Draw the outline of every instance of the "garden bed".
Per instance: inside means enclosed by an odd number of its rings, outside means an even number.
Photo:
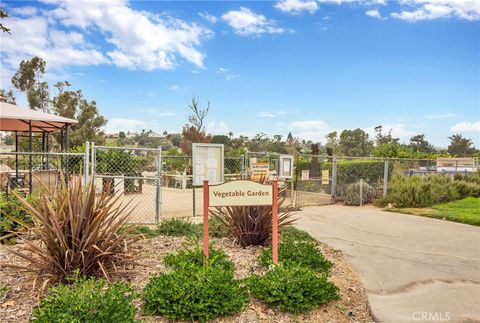
[[[365,322],[372,321],[366,294],[357,274],[353,270],[341,253],[321,243],[320,248],[327,259],[333,263],[330,273],[330,279],[339,289],[341,299],[321,306],[305,314],[294,315],[278,311],[267,306],[257,300],[253,299],[243,312],[238,315],[221,319],[222,322],[290,322],[294,321],[317,322],[351,322],[358,321]],[[38,299],[38,291],[40,286],[33,288],[33,277],[18,270],[0,266],[0,322],[27,322]],[[147,283],[151,274],[168,271],[163,262],[164,255],[180,250],[184,245],[194,243],[185,237],[174,237],[158,236],[137,242],[135,247],[140,249],[141,258],[132,273],[115,277],[114,281],[130,282],[139,294]],[[268,270],[257,261],[263,247],[253,247],[241,248],[228,238],[212,239],[216,247],[223,249],[235,266],[235,275],[237,279],[242,279],[253,274],[262,274]],[[27,263],[12,255],[7,248],[22,250],[22,243],[14,246],[8,246],[0,245],[0,253],[1,265],[14,263],[20,265]],[[162,318],[153,316],[143,316],[140,308],[142,300],[136,300],[135,305],[139,307],[137,318],[145,322],[168,322]],[[3,297],[1,292],[4,287],[7,292]]]

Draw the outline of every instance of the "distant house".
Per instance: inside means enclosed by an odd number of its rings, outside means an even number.
[[[162,135],[152,131],[150,133],[149,131],[148,137],[151,138],[160,138],[164,137]]]

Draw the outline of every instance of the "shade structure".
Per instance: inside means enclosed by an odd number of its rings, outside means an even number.
[[[29,124],[31,121],[31,132],[44,132],[49,133],[58,131],[62,129],[66,126],[72,125],[77,123],[77,120],[46,113],[22,107],[4,102],[0,102],[0,131],[25,132],[29,132]]]

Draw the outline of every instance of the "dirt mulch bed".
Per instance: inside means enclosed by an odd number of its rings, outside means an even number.
[[[309,313],[295,316],[272,309],[256,300],[252,301],[243,312],[235,316],[216,320],[220,322],[367,322],[373,321],[370,313],[366,294],[358,276],[345,259],[341,253],[321,243],[320,247],[327,259],[333,262],[330,279],[340,290],[341,300],[322,305]],[[23,272],[3,266],[5,264],[25,265],[24,261],[12,255],[7,249],[11,248],[22,250],[22,243],[12,246],[0,245],[0,322],[27,322],[39,297],[39,286],[32,288],[34,280],[32,276]],[[188,243],[185,238],[179,238],[159,236],[148,240],[143,240],[136,244],[142,257],[139,261],[134,273],[116,279],[120,281],[129,281],[139,293],[147,283],[150,275],[167,270],[163,262],[163,257],[167,254],[179,249]],[[267,270],[257,261],[262,247],[251,247],[243,249],[235,245],[230,239],[223,239],[212,239],[217,247],[221,247],[235,264],[237,278],[244,278],[254,273],[262,273]],[[140,310],[137,318],[145,322],[168,322],[162,318],[142,316]],[[2,294],[2,289],[5,285],[9,290],[6,295]],[[141,307],[141,301],[138,300],[136,306]]]

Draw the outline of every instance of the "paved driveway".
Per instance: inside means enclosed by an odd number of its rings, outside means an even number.
[[[360,276],[366,289],[372,310],[376,320],[384,322],[420,321],[480,321],[480,227],[414,216],[386,212],[370,207],[350,207],[334,206],[308,207],[296,215],[300,218],[297,225],[309,232],[317,239],[343,251]]]

